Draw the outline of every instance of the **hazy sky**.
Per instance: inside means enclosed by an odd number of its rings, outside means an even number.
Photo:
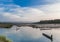
[[[5,22],[37,22],[41,20],[50,19],[60,19],[60,0],[0,0],[0,21]]]

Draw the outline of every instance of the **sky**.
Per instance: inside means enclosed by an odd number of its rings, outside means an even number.
[[[25,22],[25,23],[29,22],[27,23],[32,22],[39,22],[41,20],[45,20],[56,19],[60,19],[60,0],[0,0],[0,22]]]

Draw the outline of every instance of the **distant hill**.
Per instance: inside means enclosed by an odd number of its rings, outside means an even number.
[[[60,19],[55,19],[53,20],[42,20],[39,22],[34,23],[36,24],[60,24]]]

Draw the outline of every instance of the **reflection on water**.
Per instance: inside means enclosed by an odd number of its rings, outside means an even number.
[[[51,41],[42,35],[42,33],[47,33],[45,34],[51,35],[52,34],[53,35],[53,39],[54,41],[53,42],[60,42],[60,29],[56,29],[48,30],[43,30],[43,31],[39,29],[37,29],[30,27],[26,26],[24,27],[20,27],[14,26],[9,29],[0,28],[0,35],[5,35],[12,40],[14,41],[12,42],[51,42]],[[18,28],[18,29],[17,30],[17,28]]]

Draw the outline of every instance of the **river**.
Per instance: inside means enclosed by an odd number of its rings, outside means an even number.
[[[24,26],[21,27],[13,26],[9,29],[4,28],[0,28],[0,35],[4,35],[8,38],[10,39],[14,42],[52,42],[47,38],[42,35],[42,33],[44,33],[50,35],[52,34],[53,36],[53,42],[60,42],[60,29],[58,28],[59,29],[46,30],[40,30],[38,27],[38,29],[26,26],[22,27]],[[18,28],[18,29],[17,30],[17,28]]]

